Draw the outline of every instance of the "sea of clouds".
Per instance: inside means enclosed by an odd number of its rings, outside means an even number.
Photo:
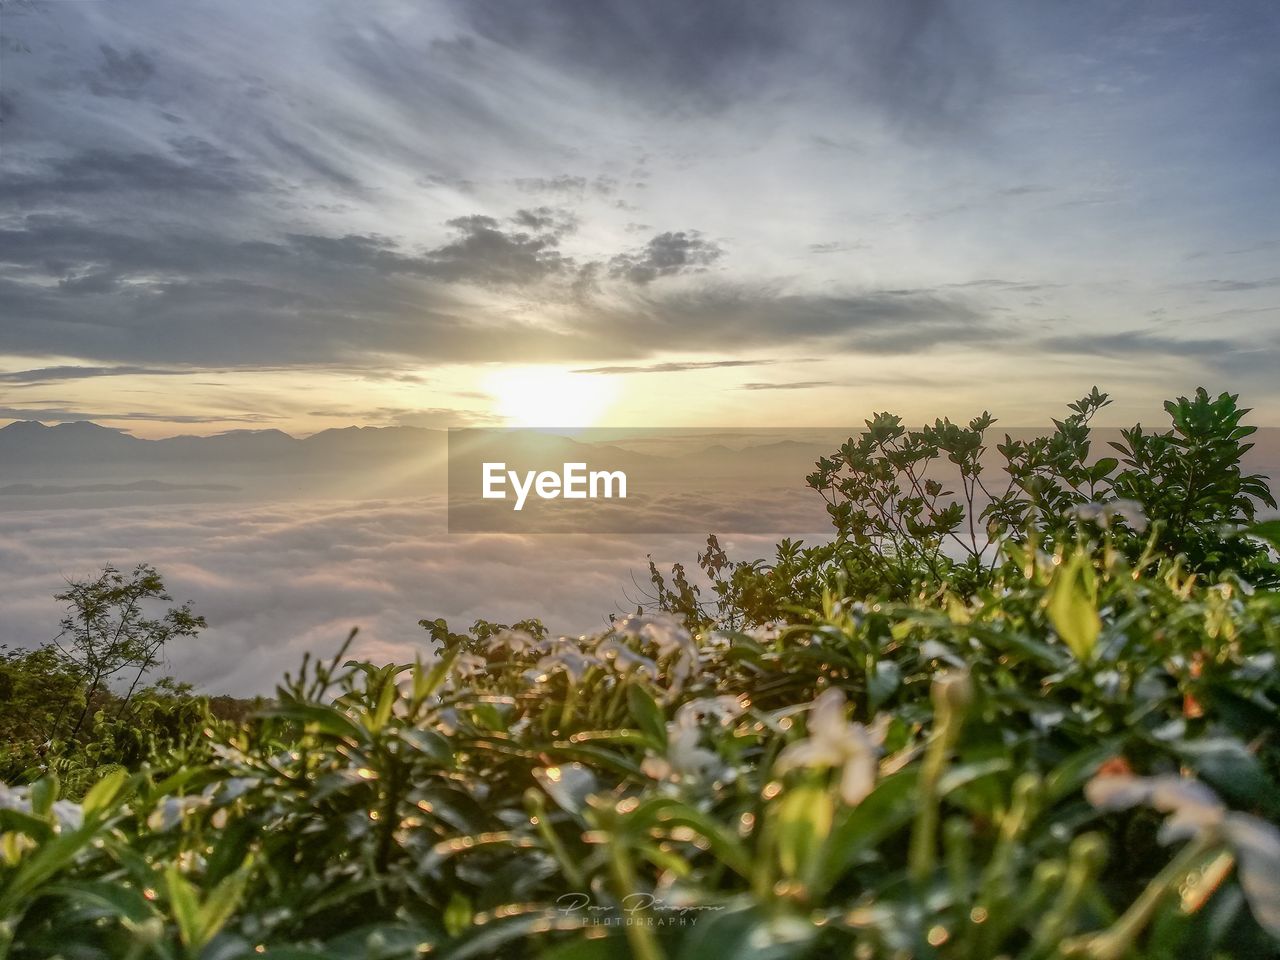
[[[37,503],[0,509],[0,643],[28,647],[52,640],[63,610],[53,596],[71,579],[92,577],[108,562],[124,570],[141,561],[157,566],[176,602],[189,600],[210,625],[197,639],[172,644],[161,672],[195,684],[203,693],[268,694],[284,671],[295,668],[306,650],[323,656],[335,650],[352,628],[360,628],[353,653],[382,662],[429,655],[431,645],[418,619],[444,617],[456,631],[481,618],[504,622],[539,616],[554,633],[574,634],[606,628],[609,614],[633,611],[648,581],[647,554],[664,566],[683,561],[690,570],[706,537],[604,534],[448,534],[444,498],[410,500],[225,502],[76,507]],[[734,558],[769,556],[777,536],[722,537]],[[691,516],[707,519],[706,532],[714,532],[718,522],[714,504],[688,502]],[[800,490],[797,515],[807,515],[815,494]],[[730,524],[734,511],[751,511],[750,503],[738,503],[718,520]]]

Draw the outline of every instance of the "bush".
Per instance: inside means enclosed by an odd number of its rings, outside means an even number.
[[[625,619],[597,636],[553,640],[536,621],[453,632],[443,620],[423,621],[438,649],[432,662],[382,666],[335,657],[286,677],[270,704],[242,722],[209,729],[198,745],[157,751],[136,771],[109,771],[78,804],[60,800],[55,776],[0,796],[0,956],[369,958],[452,957],[656,958],[853,956],[859,958],[1256,958],[1280,955],[1280,790],[1279,594],[1228,571],[1212,577],[1192,570],[1192,547],[1211,522],[1189,519],[1173,556],[1156,535],[1076,516],[1005,537],[995,562],[970,584],[922,579],[852,594],[830,570],[847,558],[783,547],[786,586],[758,587],[759,611],[733,609],[740,593],[721,594],[727,623],[714,626],[703,609],[690,627],[662,611]],[[845,543],[922,574],[928,562],[849,537]],[[739,578],[751,590],[770,581],[761,564]],[[749,626],[770,604],[786,625]]]

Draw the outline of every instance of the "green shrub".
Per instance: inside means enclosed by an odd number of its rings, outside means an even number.
[[[627,618],[597,636],[555,640],[536,621],[453,632],[442,619],[422,622],[440,649],[430,664],[307,661],[254,716],[209,728],[197,743],[157,747],[137,770],[112,769],[76,803],[61,799],[56,775],[0,794],[0,957],[377,958],[443,957],[658,958],[850,956],[854,958],[1240,960],[1280,955],[1280,672],[1280,594],[1231,571],[1194,570],[1196,543],[1235,544],[1234,536],[1192,517],[1172,555],[1159,534],[1076,516],[1005,537],[999,556],[971,581],[917,579],[928,560],[848,539],[844,543],[915,571],[910,584],[853,592],[829,568],[848,559],[780,545],[782,574],[753,567],[716,601],[727,615],[718,626],[700,606],[690,625],[662,612]],[[1255,561],[1274,528],[1262,526],[1247,548]],[[695,605],[701,598],[677,578],[672,593]],[[713,542],[708,565],[730,569]]]

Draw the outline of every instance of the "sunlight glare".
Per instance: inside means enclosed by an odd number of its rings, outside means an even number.
[[[494,411],[514,427],[585,427],[597,424],[617,393],[617,386],[605,375],[579,373],[552,367],[510,367],[495,372],[485,379],[485,388],[493,399]]]

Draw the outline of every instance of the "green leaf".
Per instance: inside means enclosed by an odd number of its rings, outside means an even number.
[[[868,691],[869,709],[874,712],[897,690],[901,683],[902,674],[900,668],[896,662],[889,660],[882,660],[875,663],[868,681]]]
[[[819,931],[810,921],[792,913],[765,910],[755,904],[737,909],[710,911],[696,914],[693,929],[683,940],[677,960],[702,960],[707,957],[722,960],[786,960],[809,955],[809,950]]]
[[[44,891],[49,896],[62,897],[87,909],[90,919],[100,916],[123,918],[136,922],[142,922],[156,915],[155,909],[143,896],[138,889],[107,881],[97,880],[50,884]]]
[[[628,817],[626,823],[629,829],[647,829],[658,823],[666,830],[679,826],[688,827],[700,835],[720,861],[744,879],[750,879],[752,875],[753,861],[741,842],[731,831],[712,816],[674,798],[658,796],[642,802]]]
[[[1106,477],[1118,467],[1119,463],[1118,459],[1113,457],[1105,457],[1098,460],[1091,469],[1091,478],[1096,482]]]
[[[253,871],[253,861],[250,856],[238,870],[226,877],[211,890],[199,912],[201,945],[210,941],[219,932],[239,906]]]
[[[289,719],[327,734],[358,743],[368,742],[370,732],[355,722],[338,708],[306,703],[288,703],[262,710],[262,715]]]
[[[390,719],[399,691],[393,679],[388,677],[384,681],[375,710],[369,722],[370,731],[375,734],[382,729]]]
[[[398,736],[411,745],[434,763],[442,767],[449,768],[453,766],[454,759],[453,748],[449,740],[436,731],[422,728],[403,728],[398,731]]]
[[[830,889],[867,851],[912,820],[916,812],[912,800],[919,776],[919,768],[913,766],[887,776],[856,807],[840,809],[826,845],[820,879],[821,890]]]
[[[831,831],[835,810],[834,800],[825,785],[807,783],[785,790],[778,801],[770,807],[768,814],[775,818],[774,825],[778,866],[786,878],[800,880],[808,885],[820,875],[822,855]]]
[[[200,907],[195,888],[180,872],[176,865],[171,864],[165,869],[164,876],[170,907],[182,941],[189,949],[196,950],[202,948]]]
[[[457,937],[471,926],[473,912],[470,900],[465,895],[455,890],[451,894],[443,915],[443,921],[446,932],[453,937]]]
[[[51,772],[34,783],[30,789],[30,800],[32,813],[36,816],[44,818],[48,816],[54,802],[57,798],[59,790],[59,783],[56,773]]]
[[[1047,611],[1053,625],[1058,634],[1079,660],[1087,661],[1092,653],[1101,630],[1101,621],[1096,606],[1097,589],[1095,576],[1091,564],[1083,552],[1075,552],[1056,571],[1048,592]]]
[[[81,805],[86,817],[102,813],[116,805],[129,778],[128,772],[122,768],[114,771],[101,779],[87,792]]]
[[[641,730],[651,738],[654,747],[662,751],[666,750],[668,741],[665,716],[650,693],[643,687],[635,683],[630,683],[627,688],[628,706],[632,717]]]
[[[1255,524],[1241,531],[1242,534],[1265,541],[1280,550],[1280,520],[1272,520]]]

